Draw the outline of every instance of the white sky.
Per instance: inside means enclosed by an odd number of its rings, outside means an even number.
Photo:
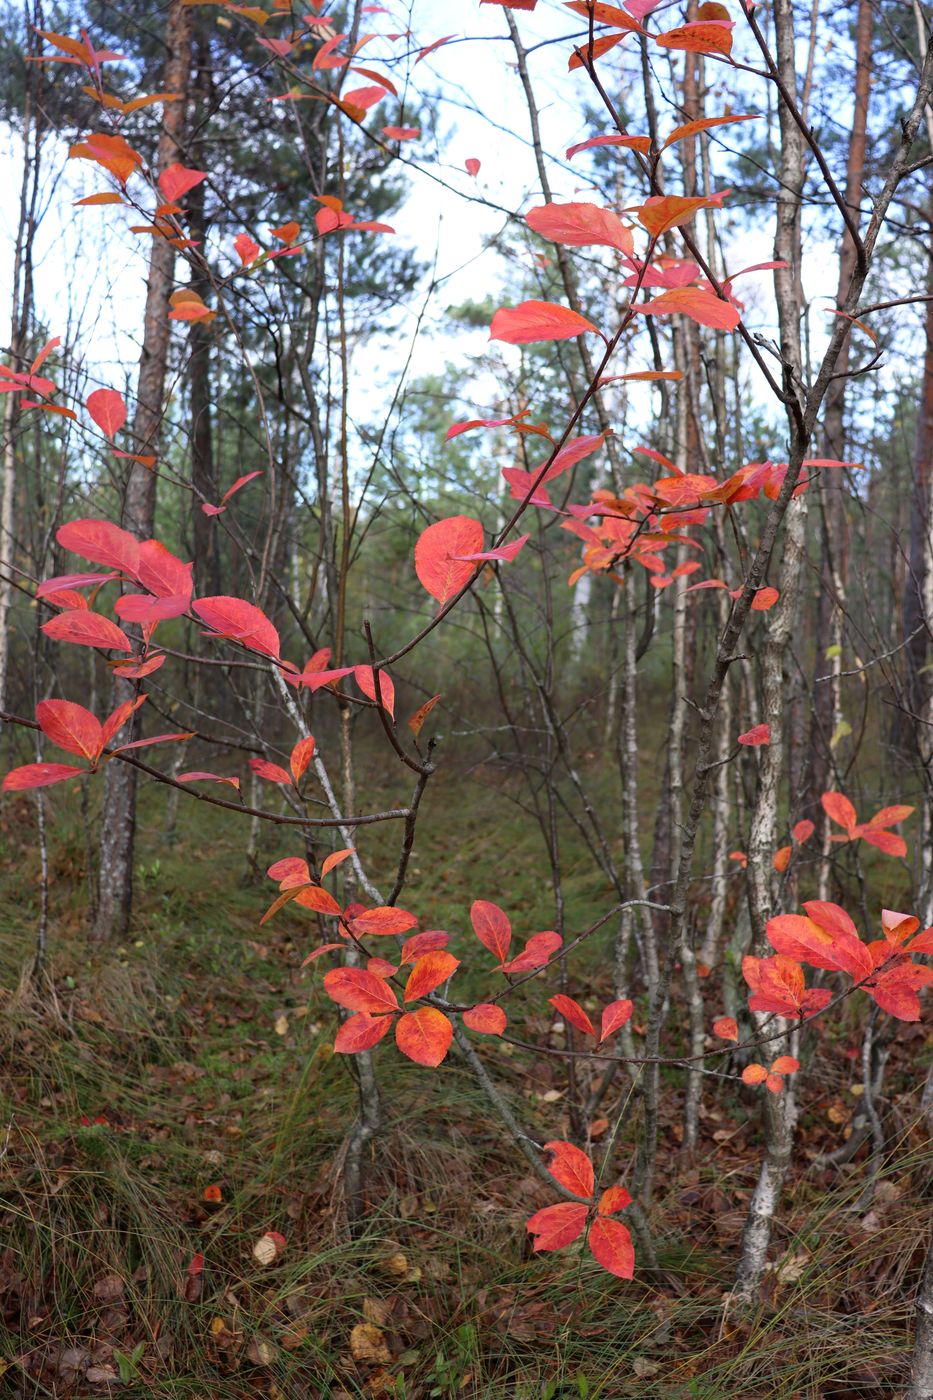
[[[409,18],[399,20],[398,28],[411,28],[420,45],[451,33],[469,39],[445,45],[411,70],[411,84],[427,97],[441,94],[437,130],[401,147],[409,160],[410,191],[392,220],[397,236],[430,264],[437,248],[437,290],[412,358],[411,375],[438,370],[448,358],[466,367],[488,342],[484,331],[451,334],[443,309],[464,299],[499,293],[507,266],[489,242],[504,228],[502,213],[460,196],[480,193],[496,204],[522,211],[542,200],[529,140],[529,122],[501,7],[472,0],[411,0]],[[38,241],[37,295],[40,313],[50,330],[81,350],[93,378],[121,389],[133,386],[141,327],[148,242],[124,231],[135,218],[116,208],[72,210],[71,200],[107,185],[87,161],[65,161],[59,148],[49,158],[49,206]],[[586,198],[585,157],[569,167],[562,154],[569,145],[610,126],[608,116],[590,127],[583,108],[593,105],[585,73],[566,73],[570,42],[541,45],[544,41],[582,33],[582,23],[556,0],[540,0],[534,14],[516,13],[530,61],[555,198]],[[399,367],[424,293],[418,290],[400,332],[388,340],[375,339],[353,362],[361,396],[371,399],[374,380],[391,393],[392,377],[386,367]],[[9,141],[0,158],[0,223],[10,248],[17,217],[19,155]],[[773,335],[769,273],[745,278],[737,290],[746,302],[746,323]],[[771,257],[772,229],[764,226],[757,234],[743,229],[733,268]],[[729,69],[719,68],[712,109],[749,110]],[[828,263],[817,252],[806,260],[805,277],[812,293],[834,292],[825,284]],[[390,96],[369,117],[372,126],[398,122],[397,105]],[[643,197],[631,153],[618,153],[633,177],[628,187],[632,203]],[[0,264],[0,306],[9,306],[10,256]],[[374,41],[359,60],[374,68],[391,48]],[[467,176],[463,162],[472,155],[483,162],[478,181]],[[57,81],[75,82],[75,69],[58,69]],[[373,16],[379,27],[392,28],[385,16]],[[737,28],[737,54],[746,41]],[[662,114],[662,130],[675,120]],[[407,7],[391,4],[395,17]]]

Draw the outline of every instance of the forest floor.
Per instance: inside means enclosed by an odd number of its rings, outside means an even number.
[[[45,976],[32,986],[27,976],[39,902],[31,797],[5,802],[0,823],[0,1392],[15,1397],[114,1395],[176,1400],[314,1400],[318,1397],[655,1400],[868,1400],[902,1393],[909,1356],[913,1292],[925,1248],[933,1193],[933,1149],[920,1122],[918,1099],[932,1040],[925,1028],[899,1024],[886,1081],[885,1113],[891,1149],[871,1204],[859,1200],[866,1178],[865,1148],[846,1167],[819,1169],[817,1155],[841,1146],[858,1110],[859,1069],[845,1023],[823,1032],[803,1082],[800,1145],[760,1305],[751,1315],[724,1308],[759,1159],[758,1096],[731,1085],[706,1099],[699,1152],[688,1162],[678,1150],[682,1087],[672,1078],[664,1125],[661,1176],[653,1214],[664,1281],[621,1282],[572,1251],[529,1257],[524,1220],[551,1199],[508,1143],[468,1074],[452,1056],[437,1072],[422,1071],[387,1048],[378,1057],[386,1123],[368,1164],[366,1222],[351,1236],[340,1191],[341,1149],[355,1110],[354,1088],[345,1058],[331,1054],[334,1018],[314,972],[300,972],[309,926],[288,909],[263,928],[258,919],[276,891],[261,873],[273,858],[299,852],[274,830],[253,877],[244,870],[240,829],[220,813],[183,801],[176,836],[165,836],[163,807],[146,793],[133,934],[124,947],[96,947],[88,941],[85,822],[73,795],[53,802],[50,947]],[[496,898],[527,931],[549,926],[549,885],[530,822],[516,810],[490,821],[490,777],[477,772],[447,786],[426,810],[405,905],[464,939],[471,899]],[[528,1061],[484,1046],[535,1131],[565,1137],[564,1091],[549,1060]],[[606,906],[608,896],[586,860],[568,860],[569,928]],[[437,816],[456,791],[458,844],[445,846]],[[531,1035],[549,1036],[541,989],[528,1004]],[[268,1263],[253,1248],[270,1230],[285,1237],[284,1251]],[[385,835],[360,834],[368,856],[390,868]],[[608,985],[607,955],[588,970]],[[709,979],[710,1019],[717,1014],[715,975]]]

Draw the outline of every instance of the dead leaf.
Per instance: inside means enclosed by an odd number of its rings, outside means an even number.
[[[391,1355],[382,1332],[379,1328],[367,1323],[359,1323],[352,1328],[350,1335],[350,1348],[354,1361],[372,1364],[385,1364],[391,1362]]]

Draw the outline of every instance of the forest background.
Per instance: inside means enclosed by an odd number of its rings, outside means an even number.
[[[922,993],[933,904],[933,117],[929,6],[875,0],[762,6],[510,3],[56,5],[2,9],[4,301],[12,313],[1,375],[0,708],[3,718],[0,1218],[0,1376],[12,1394],[723,1397],[933,1396],[933,1266],[929,1254],[933,1075]],[[105,734],[61,702],[123,721]]]

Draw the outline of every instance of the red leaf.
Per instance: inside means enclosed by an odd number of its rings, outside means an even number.
[[[119,575],[112,573],[84,573],[58,576],[45,580],[39,584],[35,594],[37,598],[53,597],[57,593],[109,582]]]
[[[258,257],[261,251],[260,246],[246,232],[238,234],[234,241],[234,248],[240,259],[241,264],[245,267],[253,263]]]
[[[920,1017],[920,1003],[917,993],[919,989],[933,981],[933,969],[908,962],[896,965],[887,971],[878,974],[871,985],[866,988],[868,993],[879,1006],[897,1019],[916,1022]]]
[[[387,139],[399,141],[406,141],[416,139],[421,135],[421,128],[393,126],[387,126],[382,129],[383,134]]]
[[[791,834],[794,841],[799,844],[804,844],[813,835],[815,828],[814,823],[807,818],[795,824],[792,830]]]
[[[841,826],[851,835],[854,828],[857,824],[857,816],[854,806],[843,794],[834,792],[826,792],[821,795],[821,804],[825,813],[832,820]]]
[[[588,1238],[589,1247],[593,1256],[602,1267],[617,1277],[628,1280],[633,1279],[635,1259],[634,1250],[630,1234],[627,1228],[622,1222],[599,1216],[592,1223]]]
[[[324,860],[321,867],[321,872],[323,878],[333,869],[354,853],[354,848],[346,848],[330,853]]]
[[[412,968],[403,995],[403,1001],[408,1002],[426,996],[447,980],[460,964],[460,960],[448,952],[439,950],[428,952],[419,957]]]
[[[109,619],[88,609],[75,609],[61,613],[42,624],[41,629],[50,638],[75,644],[128,652],[132,652],[132,646],[126,634]]]
[[[440,47],[446,44],[457,35],[452,34],[443,37],[433,42],[426,47],[420,50],[414,61],[416,64],[438,49]]]
[[[502,1035],[507,1025],[507,1019],[506,1014],[500,1006],[490,1003],[481,1003],[464,1012],[462,1018],[464,1025],[475,1032],[485,1034]]]
[[[533,970],[546,965],[552,953],[556,952],[562,945],[562,939],[556,932],[548,931],[534,934],[528,940],[522,953],[510,962],[501,964],[499,971],[514,973]]]
[[[159,540],[151,539],[140,543],[138,547],[138,580],[147,590],[159,598],[170,598],[183,597],[189,600],[192,590],[192,577],[193,565],[184,563],[174,555]]]
[[[569,246],[609,246],[630,256],[634,251],[634,242],[631,230],[612,212],[589,202],[560,204],[550,203],[531,209],[526,216],[526,222],[535,232],[553,242]]]
[[[384,1013],[398,1010],[398,1001],[392,988],[381,978],[362,968],[344,967],[331,970],[324,975],[323,984],[328,996],[336,1003],[352,1010],[370,1013]]]
[[[765,1082],[768,1076],[768,1071],[761,1063],[752,1062],[743,1069],[741,1077],[743,1082],[748,1086],[753,1087]]]
[[[720,1038],[737,1042],[739,1038],[738,1033],[738,1028],[736,1020],[731,1017],[721,1017],[714,1021],[713,1026],[713,1034]]]
[[[127,415],[126,405],[121,394],[115,390],[102,388],[91,393],[86,402],[87,409],[94,422],[108,438],[113,439],[117,431],[124,425]]]
[[[340,1026],[334,1041],[334,1052],[352,1054],[370,1049],[384,1037],[392,1022],[391,1015],[372,1016],[364,1011],[350,1017]]]
[[[771,1073],[779,1075],[786,1075],[796,1073],[800,1068],[800,1063],[795,1057],[784,1055],[776,1058],[771,1067]]]
[[[456,556],[458,562],[464,561],[473,563],[495,561],[508,563],[512,562],[530,538],[530,534],[525,534],[509,544],[505,544],[495,548],[466,555]]]
[[[393,906],[382,906],[366,910],[352,916],[352,931],[359,936],[386,936],[402,934],[415,927],[418,921],[415,916],[403,909]]]
[[[760,724],[738,736],[737,742],[744,746],[762,746],[770,743],[770,726],[766,724]]]
[[[566,1141],[551,1141],[544,1144],[545,1150],[553,1154],[547,1170],[563,1187],[574,1195],[589,1200],[593,1197],[595,1187],[595,1177],[592,1161],[581,1149]]]
[[[274,626],[260,609],[242,599],[228,596],[216,596],[198,599],[192,606],[194,611],[211,630],[222,636],[236,640],[248,648],[262,654],[278,658],[280,650],[279,636]]]
[[[633,1002],[628,999],[621,999],[611,1003],[603,1010],[601,1024],[600,1044],[628,1022],[633,1012]]]
[[[481,166],[481,161],[476,158],[468,158],[465,162],[465,168],[467,172],[471,177],[476,178],[480,172]]]
[[[94,562],[130,575],[138,578],[140,559],[140,547],[135,538],[128,532],[107,521],[94,519],[80,519],[61,526],[56,533],[56,541],[64,548]]]
[[[484,900],[475,900],[471,907],[471,923],[478,939],[501,963],[505,962],[511,939],[511,927],[509,919],[498,905]]]
[[[597,327],[578,313],[559,305],[539,300],[529,300],[511,308],[500,308],[494,315],[490,329],[490,339],[516,345],[573,338],[590,331],[599,334]]]
[[[152,655],[147,661],[137,664],[124,664],[114,667],[113,674],[134,679],[141,679],[159,669],[164,663],[166,659],[165,654]]]
[[[355,681],[364,696],[376,703],[377,697],[374,668],[370,666],[356,666],[353,671]],[[395,691],[394,684],[389,674],[382,668],[378,673],[381,701],[381,705],[394,720]]]
[[[427,1067],[436,1067],[445,1059],[452,1039],[453,1027],[448,1017],[434,1007],[424,1007],[414,1012],[403,1014],[396,1023],[395,1032],[396,1043],[401,1053],[414,1062]]]
[[[885,828],[899,823],[910,817],[915,810],[913,806],[903,805],[895,805],[880,809],[867,823],[868,828]]]
[[[632,312],[653,315],[683,314],[701,325],[728,331],[735,329],[741,318],[739,311],[731,302],[722,299],[709,291],[693,287],[669,289],[647,302],[632,306]]]
[[[563,1018],[576,1028],[584,1033],[595,1037],[596,1032],[589,1017],[580,1005],[573,999],[562,994],[557,994],[549,999],[549,1003],[558,1011]]]
[[[300,740],[294,745],[290,757],[290,766],[295,785],[297,786],[307,769],[312,759],[315,747],[315,740],[313,736],[309,736]],[[325,868],[322,873],[327,874],[327,869],[332,868],[333,862],[332,858],[328,857],[332,864],[328,867],[325,859]]]
[[[240,779],[235,777],[227,777],[207,771],[198,771],[192,770],[178,775],[176,781],[181,782],[202,781],[212,781],[229,785],[240,791]]]
[[[875,830],[868,825],[860,829],[858,834],[869,844],[892,856],[903,858],[907,852],[907,846],[903,838],[889,831]]]
[[[527,1220],[527,1229],[534,1237],[533,1252],[558,1250],[574,1242],[583,1231],[586,1225],[588,1210],[586,1205],[572,1202],[563,1202],[540,1209]]]
[[[638,151],[645,154],[650,150],[651,144],[650,138],[646,136],[632,136],[623,134],[611,133],[613,134],[597,135],[589,138],[568,148],[565,154],[567,159],[571,159],[582,150],[612,146],[620,146]]]
[[[803,970],[797,962],[784,954],[762,959],[749,956],[743,957],[742,968],[743,975],[753,994],[749,999],[749,1009],[765,1012],[773,1012],[786,1017],[794,1017],[800,1014],[806,1017],[814,1014],[825,1006],[832,997],[829,989],[805,989]]]
[[[141,739],[122,745],[112,751],[116,753],[122,753],[133,750],[137,750],[164,742],[187,741],[195,737],[197,732],[189,731],[165,733]]]
[[[249,758],[249,765],[254,773],[259,777],[267,781],[288,786],[292,786],[292,779],[290,774],[280,766],[267,760],[256,758]]]
[[[2,784],[2,791],[19,791],[52,785],[80,775],[86,774],[88,770],[59,764],[47,763],[37,763],[23,766],[13,770],[4,777]]]
[[[414,963],[425,953],[437,951],[444,949],[449,941],[449,936],[444,930],[429,930],[414,935],[407,939],[403,945],[400,955],[401,964]]]
[[[176,162],[166,168],[160,175],[158,179],[159,188],[167,201],[174,202],[206,178],[206,172],[183,167],[180,163]]]
[[[42,731],[52,743],[66,751],[89,759],[92,764],[96,762],[106,741],[101,724],[93,714],[78,704],[62,700],[47,700],[39,703],[36,708],[36,719]]]
[[[108,744],[136,711],[145,701],[147,697],[142,695],[135,699],[127,701],[115,708],[102,725],[102,747]]]
[[[484,532],[481,521],[461,515],[441,520],[424,529],[415,546],[415,569],[421,584],[442,606],[473,578],[476,572],[475,564],[458,561],[456,556],[483,550]]]

